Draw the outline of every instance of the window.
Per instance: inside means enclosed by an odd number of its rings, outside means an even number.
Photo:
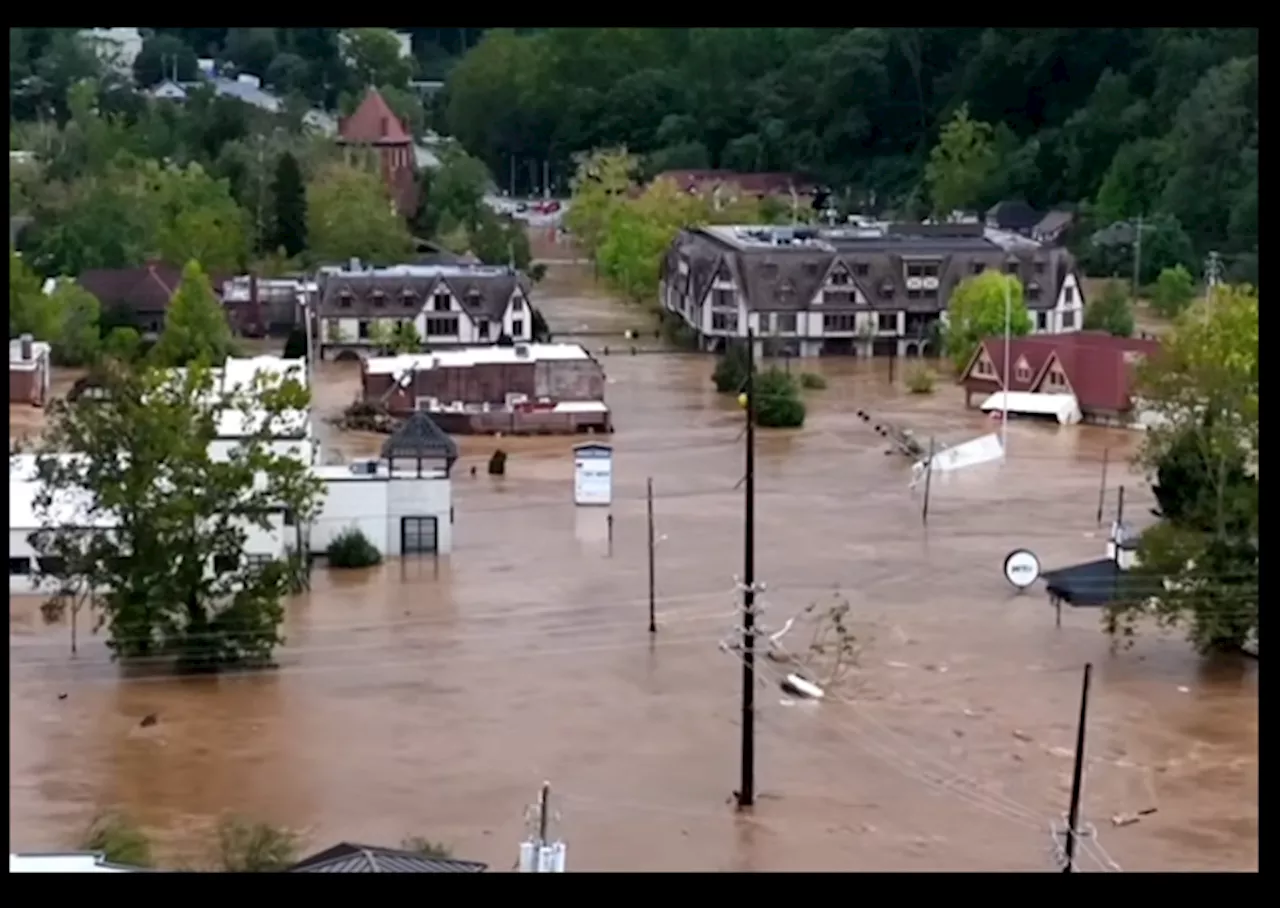
[[[855,331],[856,327],[856,316],[852,314],[837,314],[833,315],[825,315],[823,319],[823,329],[825,333],[851,333]]]
[[[823,292],[821,296],[822,301],[827,304],[852,304],[855,300],[855,296],[853,292],[849,291],[832,291],[828,290]]]
[[[442,312],[448,312],[451,308],[451,295],[446,291],[442,291],[437,293],[433,296],[432,305],[433,311]]]
[[[54,556],[39,558],[37,560],[40,573],[55,577],[63,576],[65,572],[65,559]]]
[[[990,360],[985,353],[982,353],[974,365],[972,373],[974,377],[986,379],[996,379],[996,374],[994,368]]]
[[[892,299],[895,294],[895,286],[891,280],[884,280],[879,287],[879,296],[883,299]]]
[[[1063,301],[1065,305],[1070,306],[1074,305],[1075,301],[1075,287],[1070,285],[1064,287],[1063,292]]]
[[[1045,261],[1035,261],[1034,264],[1034,273],[1038,275],[1042,275],[1045,273],[1046,265]]]
[[[1059,367],[1055,364],[1048,373],[1047,378],[1047,382],[1050,387],[1057,389],[1062,389],[1068,386],[1066,377],[1061,371]]]
[[[385,307],[386,301],[385,294],[380,290],[375,290],[371,297],[374,307],[379,308]]]
[[[10,557],[10,576],[22,576],[32,574],[32,562],[30,558],[24,557]]]
[[[939,262],[931,262],[913,261],[906,264],[906,275],[909,277],[937,277],[939,273]]]
[[[856,275],[863,278],[869,274],[869,264],[865,262],[855,262],[853,268]]]
[[[1006,261],[1004,268],[1004,272],[1009,275],[1016,275],[1019,270],[1019,264],[1016,260]]]
[[[1029,382],[1032,377],[1032,371],[1025,359],[1019,359],[1015,367],[1015,377],[1017,381],[1025,383]]]
[[[521,338],[524,334],[524,324],[522,319],[516,319],[512,321],[511,333],[513,338]]]
[[[296,525],[296,519],[294,514],[291,509],[284,509],[282,512],[282,516],[283,526],[288,527],[292,527]]]
[[[414,554],[433,553],[437,551],[437,532],[438,526],[436,517],[403,517],[401,527],[401,548],[402,554]]]
[[[236,557],[224,555],[217,555],[213,561],[213,568],[216,573],[223,574],[234,572],[238,566]]]
[[[1074,330],[1076,323],[1076,310],[1066,310],[1062,312],[1061,319],[1062,331],[1068,331]]]
[[[490,325],[488,321],[479,321],[476,326],[478,338],[482,340],[488,340],[490,335]]]
[[[711,325],[713,331],[726,332],[737,332],[737,316],[736,312],[712,312]]]
[[[1044,331],[1048,330],[1048,320],[1049,313],[1041,311],[1034,314],[1035,316],[1036,330],[1040,331]]]
[[[775,329],[776,333],[789,334],[795,333],[797,329],[797,317],[795,313],[778,313],[776,316]]]
[[[339,303],[340,308],[351,308],[353,301],[353,294],[349,291],[345,291],[340,294]]]
[[[358,337],[363,340],[369,338],[370,334],[370,322],[362,319],[358,324]]]
[[[402,305],[407,308],[413,308],[417,301],[417,294],[413,291],[405,288],[400,297]]]
[[[519,313],[523,312],[524,306],[524,300],[518,295],[513,298],[510,306],[512,313]]]
[[[896,333],[898,329],[898,313],[877,313],[877,329],[879,333]]]
[[[1026,296],[1029,301],[1038,301],[1041,296],[1041,287],[1039,283],[1032,281],[1026,286]]]
[[[468,307],[473,308],[479,308],[482,303],[482,296],[479,290],[472,289],[467,293],[466,302]]]
[[[450,317],[436,317],[426,319],[426,332],[429,337],[450,337],[457,336],[458,332],[459,320],[455,315]]]
[[[970,273],[974,275],[981,274],[985,269],[985,263],[978,261],[970,262]]]
[[[843,286],[849,284],[851,278],[847,271],[842,268],[838,267],[830,273],[829,283],[836,286]]]
[[[736,308],[736,302],[734,292],[729,290],[714,290],[712,294],[711,303],[713,307],[720,308]]]

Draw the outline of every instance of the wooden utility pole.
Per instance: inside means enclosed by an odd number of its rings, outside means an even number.
[[[1101,525],[1104,509],[1109,459],[1109,447],[1104,449],[1104,455],[1102,463],[1100,487],[1096,518],[1097,525]]]
[[[751,807],[754,802],[754,697],[755,682],[754,649],[755,638],[754,625],[755,485],[755,459],[754,436],[756,401],[754,397],[755,367],[754,331],[747,329],[747,374],[745,388],[746,399],[745,462],[742,645],[743,671],[741,701],[741,776],[737,799],[738,808]]]
[[[655,595],[655,588],[656,560],[655,553],[656,545],[654,519],[653,483],[651,476],[647,481],[647,512],[648,534],[648,612],[649,620],[648,629],[650,634],[656,634]]]
[[[933,469],[933,459],[935,455],[935,438],[931,437],[928,458],[926,462],[926,467],[924,497],[922,508],[922,524],[927,526],[931,488],[931,480]]]
[[[1067,822],[1065,849],[1065,865],[1062,872],[1067,873],[1074,872],[1074,864],[1078,834],[1079,810],[1083,778],[1085,738],[1092,666],[1089,662],[1084,668],[1080,709],[1078,724],[1070,801]]]

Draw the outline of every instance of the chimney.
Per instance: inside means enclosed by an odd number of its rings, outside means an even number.
[[[33,336],[30,334],[22,334],[20,337],[20,360],[24,362],[33,360]]]

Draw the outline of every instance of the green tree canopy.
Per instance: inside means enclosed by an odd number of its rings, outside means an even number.
[[[275,208],[271,248],[284,250],[287,256],[296,257],[307,248],[307,211],[306,190],[297,158],[285,151],[278,160],[272,192]]]
[[[322,168],[310,182],[307,191],[307,230],[312,258],[318,262],[341,262],[354,257],[373,263],[393,263],[402,260],[412,252],[412,238],[404,222],[394,211],[384,185],[377,173],[343,164],[331,164]]]
[[[269,438],[282,433],[291,414],[309,405],[308,392],[297,380],[260,380],[253,389],[219,390],[209,369],[197,366],[177,375],[166,371],[109,366],[100,371],[105,397],[52,404],[44,451],[36,462],[42,487],[35,504],[42,527],[32,540],[44,559],[58,559],[57,575],[39,574],[38,581],[56,592],[52,605],[56,613],[71,595],[95,593],[115,656],[124,659],[174,656],[184,669],[207,671],[230,665],[265,665],[280,641],[281,601],[289,589],[290,569],[281,559],[261,564],[244,558],[249,528],[272,531],[285,508],[304,524],[316,515],[324,488],[301,457],[271,449]],[[245,438],[232,457],[215,459],[209,447],[218,434],[219,414],[231,410],[256,420],[260,433]],[[72,495],[84,498],[80,525],[110,524],[100,532],[66,532],[59,504]],[[83,458],[56,456],[63,451],[81,451]]]
[[[1185,310],[1195,297],[1195,280],[1189,271],[1180,264],[1173,267],[1163,269],[1158,276],[1152,295],[1152,304],[1158,312],[1167,317],[1175,317]]]
[[[185,266],[181,282],[174,295],[165,316],[164,328],[152,352],[156,365],[168,367],[181,367],[201,361],[207,365],[220,365],[233,350],[233,338],[225,311],[214,294],[206,274],[194,259]]]
[[[971,210],[980,200],[995,171],[997,160],[992,125],[971,119],[967,105],[962,105],[942,130],[938,142],[931,151],[925,174],[935,215],[946,216],[955,211]]]
[[[1107,282],[1102,292],[1087,305],[1084,317],[1084,326],[1086,330],[1104,331],[1114,336],[1131,337],[1135,327],[1133,309],[1127,291],[1121,282],[1112,280]]]
[[[366,87],[386,86],[404,89],[414,73],[412,59],[401,57],[401,45],[394,32],[385,28],[356,28],[345,31],[342,37],[345,55],[359,84]]]
[[[944,345],[947,354],[958,372],[966,366],[983,339],[1005,334],[1007,320],[1010,333],[1014,337],[1027,335],[1032,327],[1032,321],[1024,303],[1022,285],[1016,277],[987,269],[981,274],[964,279],[951,293],[948,305]]]

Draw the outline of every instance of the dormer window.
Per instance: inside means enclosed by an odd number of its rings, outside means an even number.
[[[829,279],[830,284],[838,286],[844,286],[850,283],[850,275],[843,267],[838,267],[831,272]]]
[[[1027,284],[1026,291],[1026,296],[1029,301],[1038,301],[1041,296],[1041,286],[1037,281],[1032,281]]]
[[[353,293],[349,290],[343,290],[339,296],[339,304],[340,308],[351,308],[353,301]]]
[[[482,300],[482,296],[479,290],[472,288],[474,289],[469,290],[466,296],[467,305],[474,308],[480,306]]]
[[[980,261],[975,261],[970,263],[970,273],[974,275],[980,275],[985,269],[985,264]]]
[[[1004,272],[1008,275],[1017,275],[1019,270],[1019,262],[1015,259],[1006,261],[1004,268]]]
[[[371,299],[374,306],[380,308],[384,307],[386,303],[386,298],[385,293],[381,290],[374,290],[371,295]]]
[[[891,279],[885,279],[879,286],[879,293],[882,299],[892,299],[895,294],[895,287]]]
[[[405,288],[400,295],[401,304],[407,308],[413,308],[417,302],[417,294],[412,290],[408,288]]]
[[[433,295],[432,304],[433,311],[442,312],[448,312],[451,308],[451,295],[446,291],[439,291]]]
[[[854,265],[854,272],[857,276],[864,277],[869,274],[869,263],[865,262],[856,262]]]
[[[517,293],[512,299],[510,308],[513,313],[519,313],[523,312],[524,304],[523,298]]]

